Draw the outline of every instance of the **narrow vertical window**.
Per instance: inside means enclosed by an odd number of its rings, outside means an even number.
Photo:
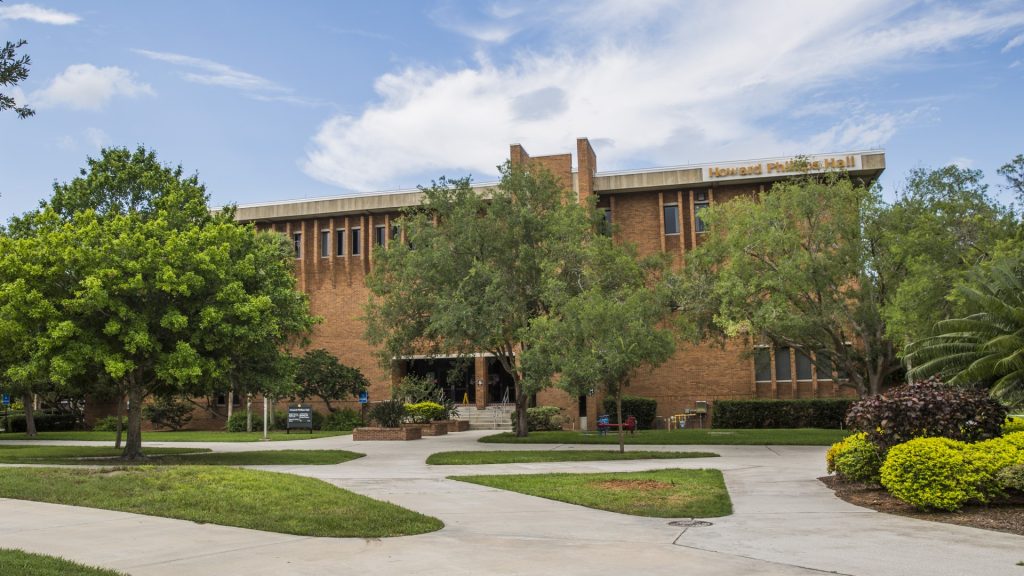
[[[815,355],[815,363],[817,367],[817,380],[832,380],[832,364],[830,356],[824,351],[818,351]]]
[[[340,257],[344,257],[346,255],[345,250],[345,228],[340,228],[336,230],[336,256]]]
[[[374,241],[375,245],[380,246],[384,246],[386,242],[386,227],[383,225],[376,225],[374,232]]]
[[[701,211],[709,207],[710,205],[706,191],[695,192],[694,212],[695,214],[695,229],[697,233],[701,233],[706,232],[707,228],[705,222],[700,218]]]
[[[664,207],[664,219],[665,235],[674,235],[679,234],[679,224],[678,213],[679,215],[678,205],[674,204],[666,204]]]
[[[771,382],[771,366],[770,349],[767,347],[759,347],[754,350],[755,378],[755,382]]]
[[[301,232],[294,232],[293,235],[293,243],[294,255],[296,259],[302,259],[301,247],[302,249],[302,236]]]
[[[320,240],[320,255],[322,258],[326,258],[330,256],[330,248],[331,244],[330,239],[330,234],[331,234],[329,230],[322,230]]]
[[[612,218],[612,210],[609,208],[604,208],[602,214],[602,220],[601,224],[600,229],[601,234],[608,236],[612,236],[613,231]]]
[[[775,356],[775,375],[777,381],[792,381],[791,350],[789,347],[781,347],[776,349]]]
[[[392,224],[390,232],[390,240],[394,241],[399,239],[400,235],[400,230],[398,226],[394,224]]]
[[[353,228],[351,231],[351,253],[353,256],[357,256],[361,254],[360,235],[360,228]]]
[[[795,353],[795,359],[797,376],[797,380],[806,381],[812,380],[812,362],[809,356],[798,350]]]

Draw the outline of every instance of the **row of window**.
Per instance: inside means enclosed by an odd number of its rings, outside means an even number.
[[[679,235],[681,229],[678,204],[674,203],[670,203],[663,206],[664,223],[665,235]],[[697,191],[694,199],[695,227],[697,233],[702,233],[706,231],[706,225],[700,217],[700,211],[711,206],[706,191]]]
[[[346,253],[346,229],[340,228],[334,231],[335,237],[334,247],[336,256],[343,257],[347,255],[356,256],[361,256],[361,227],[352,227],[348,232],[350,252]],[[332,245],[331,236],[332,230],[320,230],[320,257],[325,258],[329,257]],[[387,226],[378,224],[374,229],[374,245],[385,246],[387,239]],[[295,258],[302,259],[302,232],[294,232],[292,240]],[[390,237],[394,241],[399,235],[399,230],[397,226],[392,226]]]
[[[811,381],[813,374],[812,367],[817,361],[817,380],[833,380],[833,367],[829,358],[822,353],[816,354],[816,359],[811,358],[801,351],[784,346],[775,348],[775,356],[774,375],[776,381],[792,381],[794,363],[796,371],[796,381]],[[771,350],[767,347],[760,347],[754,350],[755,374],[755,381],[760,382],[771,382],[773,373],[771,361]],[[846,378],[842,370],[837,370],[837,377],[841,380]]]

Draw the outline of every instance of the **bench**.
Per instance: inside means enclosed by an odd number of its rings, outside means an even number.
[[[624,423],[620,424],[610,422],[610,418],[606,416],[598,417],[597,424],[598,432],[603,435],[607,433],[610,430],[617,430],[620,428],[624,431],[629,431],[631,434],[636,432],[637,422],[634,416],[629,416]]]

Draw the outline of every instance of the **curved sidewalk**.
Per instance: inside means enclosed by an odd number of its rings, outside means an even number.
[[[372,540],[299,537],[107,511],[0,499],[4,517],[18,520],[0,525],[1,545],[63,556],[79,561],[124,570],[135,576],[173,574],[348,574],[359,571],[369,574],[625,574],[786,575],[829,573],[868,575],[1023,575],[1024,537],[880,514],[842,502],[815,479],[824,473],[824,447],[691,446],[646,446],[642,449],[705,450],[722,454],[720,458],[680,460],[587,462],[469,466],[427,466],[423,461],[430,453],[447,450],[594,449],[600,446],[501,445],[474,442],[483,432],[469,432],[411,442],[353,442],[349,436],[282,443],[233,445],[198,443],[194,446],[230,449],[340,448],[367,453],[367,457],[335,466],[268,466],[263,468],[320,478],[351,490],[438,517],[447,525],[442,531],[419,536]],[[711,519],[712,526],[684,529],[668,526],[668,519],[641,518],[605,512],[445,479],[455,474],[627,471],[672,467],[723,469],[735,509],[733,516]]]

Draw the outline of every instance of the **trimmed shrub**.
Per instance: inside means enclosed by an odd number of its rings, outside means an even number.
[[[37,432],[60,431],[78,430],[81,426],[81,420],[76,414],[59,414],[37,413],[33,415]],[[9,432],[22,433],[26,432],[26,426],[25,415],[9,415]]]
[[[168,428],[172,430],[179,430],[191,421],[193,408],[191,404],[186,401],[175,398],[156,398],[153,403],[143,406],[142,417],[151,422],[154,428]]]
[[[1008,417],[1006,421],[1002,426],[1003,435],[1018,432],[1024,432],[1024,417]]]
[[[528,432],[537,431],[554,431],[561,430],[561,426],[563,421],[558,407],[550,406],[527,408],[527,420]],[[513,431],[518,431],[518,424],[516,412],[512,412],[511,417]]]
[[[444,406],[438,403],[430,401],[424,401],[405,405],[406,417],[415,423],[428,423],[433,421],[446,419],[446,410]]]
[[[1010,466],[999,471],[997,475],[997,480],[1001,488],[1005,490],[1013,490],[1024,493],[1024,464],[1017,464],[1019,465]]]
[[[881,483],[892,495],[919,508],[953,511],[959,509],[967,501],[981,496],[975,488],[973,474],[967,455],[966,444],[949,438],[932,437],[914,439],[891,448],[880,471]]]
[[[1015,442],[1015,438],[998,438],[967,445],[967,457],[972,469],[972,476],[976,490],[980,494],[979,499],[983,502],[1005,495],[1002,490],[998,478],[1000,471],[1009,467],[1020,464],[1024,464],[1024,453]],[[1024,437],[1024,433],[1018,433],[1010,436],[1019,436]]]
[[[328,431],[350,431],[357,427],[364,426],[364,422],[360,413],[357,411],[349,409],[342,409],[326,415],[321,429]]]
[[[113,415],[98,419],[97,419],[92,428],[93,431],[100,431],[115,432],[117,429],[117,416]],[[122,417],[121,420],[122,426],[122,430],[127,430],[127,417]]]
[[[1007,410],[984,390],[970,390],[948,386],[935,378],[897,387],[884,394],[859,401],[853,404],[847,414],[846,421],[849,428],[867,433],[870,440],[884,452],[897,445],[919,437],[941,437],[968,442],[976,442],[1001,436]]]
[[[1009,433],[1002,437],[1002,440],[1015,446],[1019,450],[1024,451],[1024,431],[1015,432]]]
[[[399,428],[405,415],[405,403],[399,400],[389,400],[376,403],[369,411],[369,417],[381,427],[388,428]]]
[[[657,412],[657,401],[653,399],[644,397],[624,395],[622,398],[622,413],[623,421],[631,415],[635,417],[639,429],[651,429]],[[604,412],[612,417],[610,421],[614,423],[616,412],[616,405],[614,397],[606,397],[603,402]]]
[[[227,423],[223,427],[229,431],[246,431],[246,412],[244,410],[240,412],[232,412],[231,417],[227,419]],[[263,416],[259,415],[255,412],[253,412],[253,431],[259,430],[263,430]]]
[[[880,470],[882,463],[882,459],[877,447],[868,440],[866,433],[857,433],[831,446],[826,455],[828,473],[836,472],[845,479],[853,481],[876,483],[880,483]]]
[[[713,425],[717,428],[823,428],[838,429],[843,427],[843,422],[847,411],[854,402],[850,399],[809,399],[805,400],[718,400],[713,403]]]

